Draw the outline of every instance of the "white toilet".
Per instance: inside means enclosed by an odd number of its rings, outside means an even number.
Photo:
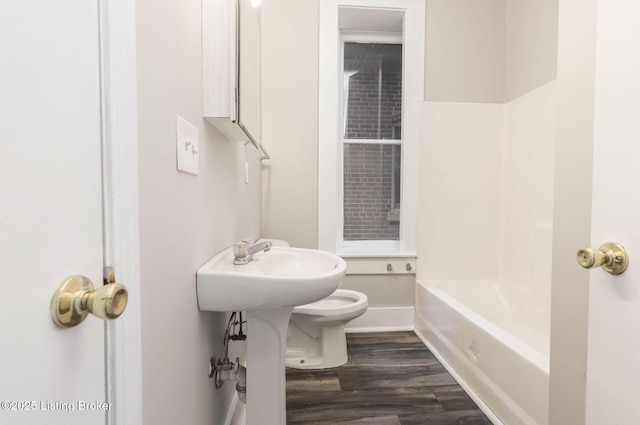
[[[320,369],[336,367],[345,364],[348,360],[345,329],[347,323],[363,314],[367,310],[368,300],[365,294],[355,291],[338,289],[326,298],[310,304],[295,307],[289,323],[287,340],[286,361],[287,367],[302,369]]]

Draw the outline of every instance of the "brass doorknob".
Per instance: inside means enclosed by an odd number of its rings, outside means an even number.
[[[90,312],[101,319],[110,320],[119,317],[125,310],[128,299],[128,292],[124,286],[116,283],[110,283],[95,289],[92,283],[87,277],[76,275],[65,280],[54,294],[51,304],[52,319],[56,325],[66,328],[75,326],[82,322]]]
[[[610,274],[617,275],[622,273],[628,268],[628,256],[623,246],[617,243],[605,243],[598,249],[587,247],[583,247],[578,250],[576,258],[579,264],[584,268],[588,269],[601,267]]]

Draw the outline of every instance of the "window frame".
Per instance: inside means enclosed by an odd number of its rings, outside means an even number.
[[[415,255],[416,212],[417,200],[417,160],[418,116],[419,102],[423,101],[424,81],[424,52],[425,6],[424,0],[324,0],[320,2],[319,118],[318,227],[318,248],[345,256],[398,256]],[[402,35],[403,63],[402,140],[375,140],[374,143],[393,144],[401,141],[401,183],[400,236],[399,241],[343,241],[344,207],[343,152],[344,148],[342,127],[343,113],[342,88],[343,74],[343,49],[345,40],[375,42],[377,36],[382,44],[394,33],[372,31],[341,31],[339,23],[339,11],[341,7],[373,9],[404,14]],[[372,142],[367,140],[350,139],[357,143]]]

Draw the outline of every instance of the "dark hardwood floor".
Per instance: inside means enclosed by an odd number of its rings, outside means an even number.
[[[287,425],[375,424],[380,425],[490,425],[492,424],[413,332],[394,332],[385,333],[348,334],[349,363],[338,368],[319,370],[309,370],[287,369]]]

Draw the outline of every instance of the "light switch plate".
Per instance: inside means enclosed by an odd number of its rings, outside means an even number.
[[[199,154],[198,133],[198,129],[193,125],[180,116],[176,114],[177,122],[176,140],[177,158],[177,167],[178,171],[184,172],[189,174],[198,175],[199,171]]]

